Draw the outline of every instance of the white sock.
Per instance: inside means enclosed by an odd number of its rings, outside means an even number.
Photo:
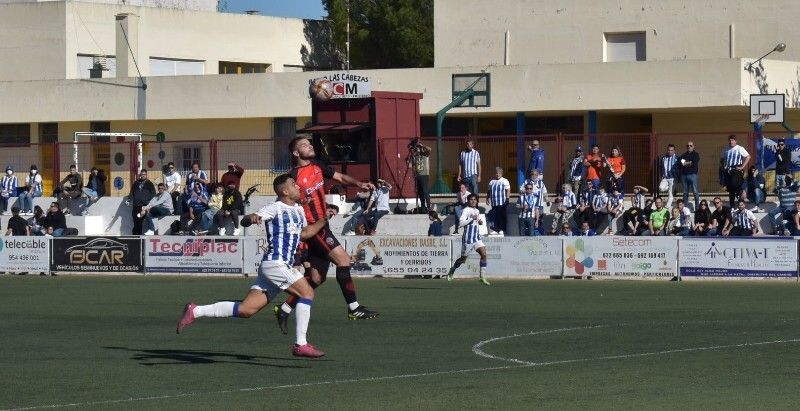
[[[292,312],[292,307],[288,304],[285,301],[281,306],[281,310],[288,314]]]
[[[354,310],[360,306],[360,304],[356,301],[352,303],[349,303],[348,306],[349,310]]]
[[[195,318],[206,317],[233,317],[235,312],[236,303],[229,301],[222,302],[218,302],[213,304],[200,306],[196,306],[193,310]]]
[[[305,299],[301,298],[298,302],[295,308],[296,322],[296,345],[304,345],[308,343],[306,337],[309,321],[310,323],[311,308],[312,300]]]
[[[479,274],[480,272],[480,276],[482,279],[485,275],[486,267],[482,267],[484,266],[480,267]]]

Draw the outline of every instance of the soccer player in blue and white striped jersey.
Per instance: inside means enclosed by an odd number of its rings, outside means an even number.
[[[304,209],[296,203],[300,200],[300,188],[289,175],[281,175],[276,178],[273,184],[274,190],[278,196],[277,201],[262,208],[256,213],[246,216],[242,222],[243,226],[264,223],[267,234],[268,245],[264,253],[256,282],[250,287],[250,291],[241,303],[226,301],[200,306],[191,302],[187,304],[176,330],[178,334],[200,317],[234,317],[249,318],[268,305],[270,301],[282,290],[300,298],[296,308],[296,343],[293,348],[293,355],[304,357],[322,357],[324,353],[308,343],[306,337],[314,295],[314,291],[302,274],[293,268],[295,255],[300,241],[304,241],[315,235],[323,228],[334,213],[332,210],[312,225],[307,225]]]
[[[451,281],[455,272],[466,260],[470,252],[475,251],[479,254],[480,258],[480,274],[479,281],[485,285],[492,285],[485,279],[485,272],[487,265],[487,257],[485,245],[482,241],[478,226],[483,225],[483,220],[480,219],[480,212],[477,208],[478,198],[476,194],[470,194],[468,198],[468,207],[464,208],[459,223],[459,227],[463,228],[461,257],[458,258],[448,272],[447,280]]]

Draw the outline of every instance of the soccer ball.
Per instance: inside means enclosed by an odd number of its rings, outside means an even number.
[[[309,86],[309,91],[310,97],[318,101],[326,101],[330,99],[333,93],[333,88],[332,84],[328,79],[322,78],[314,79]]]

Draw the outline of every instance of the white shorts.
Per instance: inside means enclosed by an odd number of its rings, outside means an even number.
[[[462,246],[461,256],[468,256],[471,252],[475,251],[480,248],[485,246],[483,242],[479,240],[475,242],[470,244],[463,243]]]
[[[289,267],[283,263],[272,261],[263,261],[260,265],[256,282],[249,288],[252,290],[259,290],[265,292],[271,301],[281,290],[285,290],[297,281],[303,278],[303,275],[295,269]]]

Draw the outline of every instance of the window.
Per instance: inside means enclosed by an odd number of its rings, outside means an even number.
[[[83,79],[104,77],[108,78],[112,78],[116,77],[116,60],[115,56],[106,56],[82,54],[77,54],[77,77]],[[98,72],[98,76],[92,78],[92,72],[89,70],[94,67],[95,63],[103,64],[107,70]]]
[[[0,144],[26,145],[30,144],[30,123],[21,123],[19,124],[0,124]]]
[[[204,61],[194,60],[159,58],[152,57],[149,59],[150,67],[150,76],[170,76],[193,75],[204,75]]]
[[[249,63],[237,62],[219,61],[219,74],[236,74],[259,73],[266,73],[267,68],[271,65],[263,63]]]
[[[58,141],[58,123],[39,123],[39,142],[44,144],[51,143]]]
[[[288,147],[289,142],[295,137],[297,123],[296,118],[275,118],[273,121],[273,147],[274,165],[275,171],[284,171],[290,169],[290,158],[284,150],[283,148]]]
[[[201,171],[203,166],[201,161],[202,157],[202,148],[199,146],[181,146],[183,147],[178,147],[179,155],[177,156],[178,160],[176,164],[179,169],[178,171],[186,171],[191,170],[192,163],[199,163],[201,166]],[[211,170],[206,170],[207,173]]]
[[[645,32],[628,32],[626,33],[605,33],[604,44],[605,42],[604,59],[605,62],[617,62],[646,61],[646,36]]]

